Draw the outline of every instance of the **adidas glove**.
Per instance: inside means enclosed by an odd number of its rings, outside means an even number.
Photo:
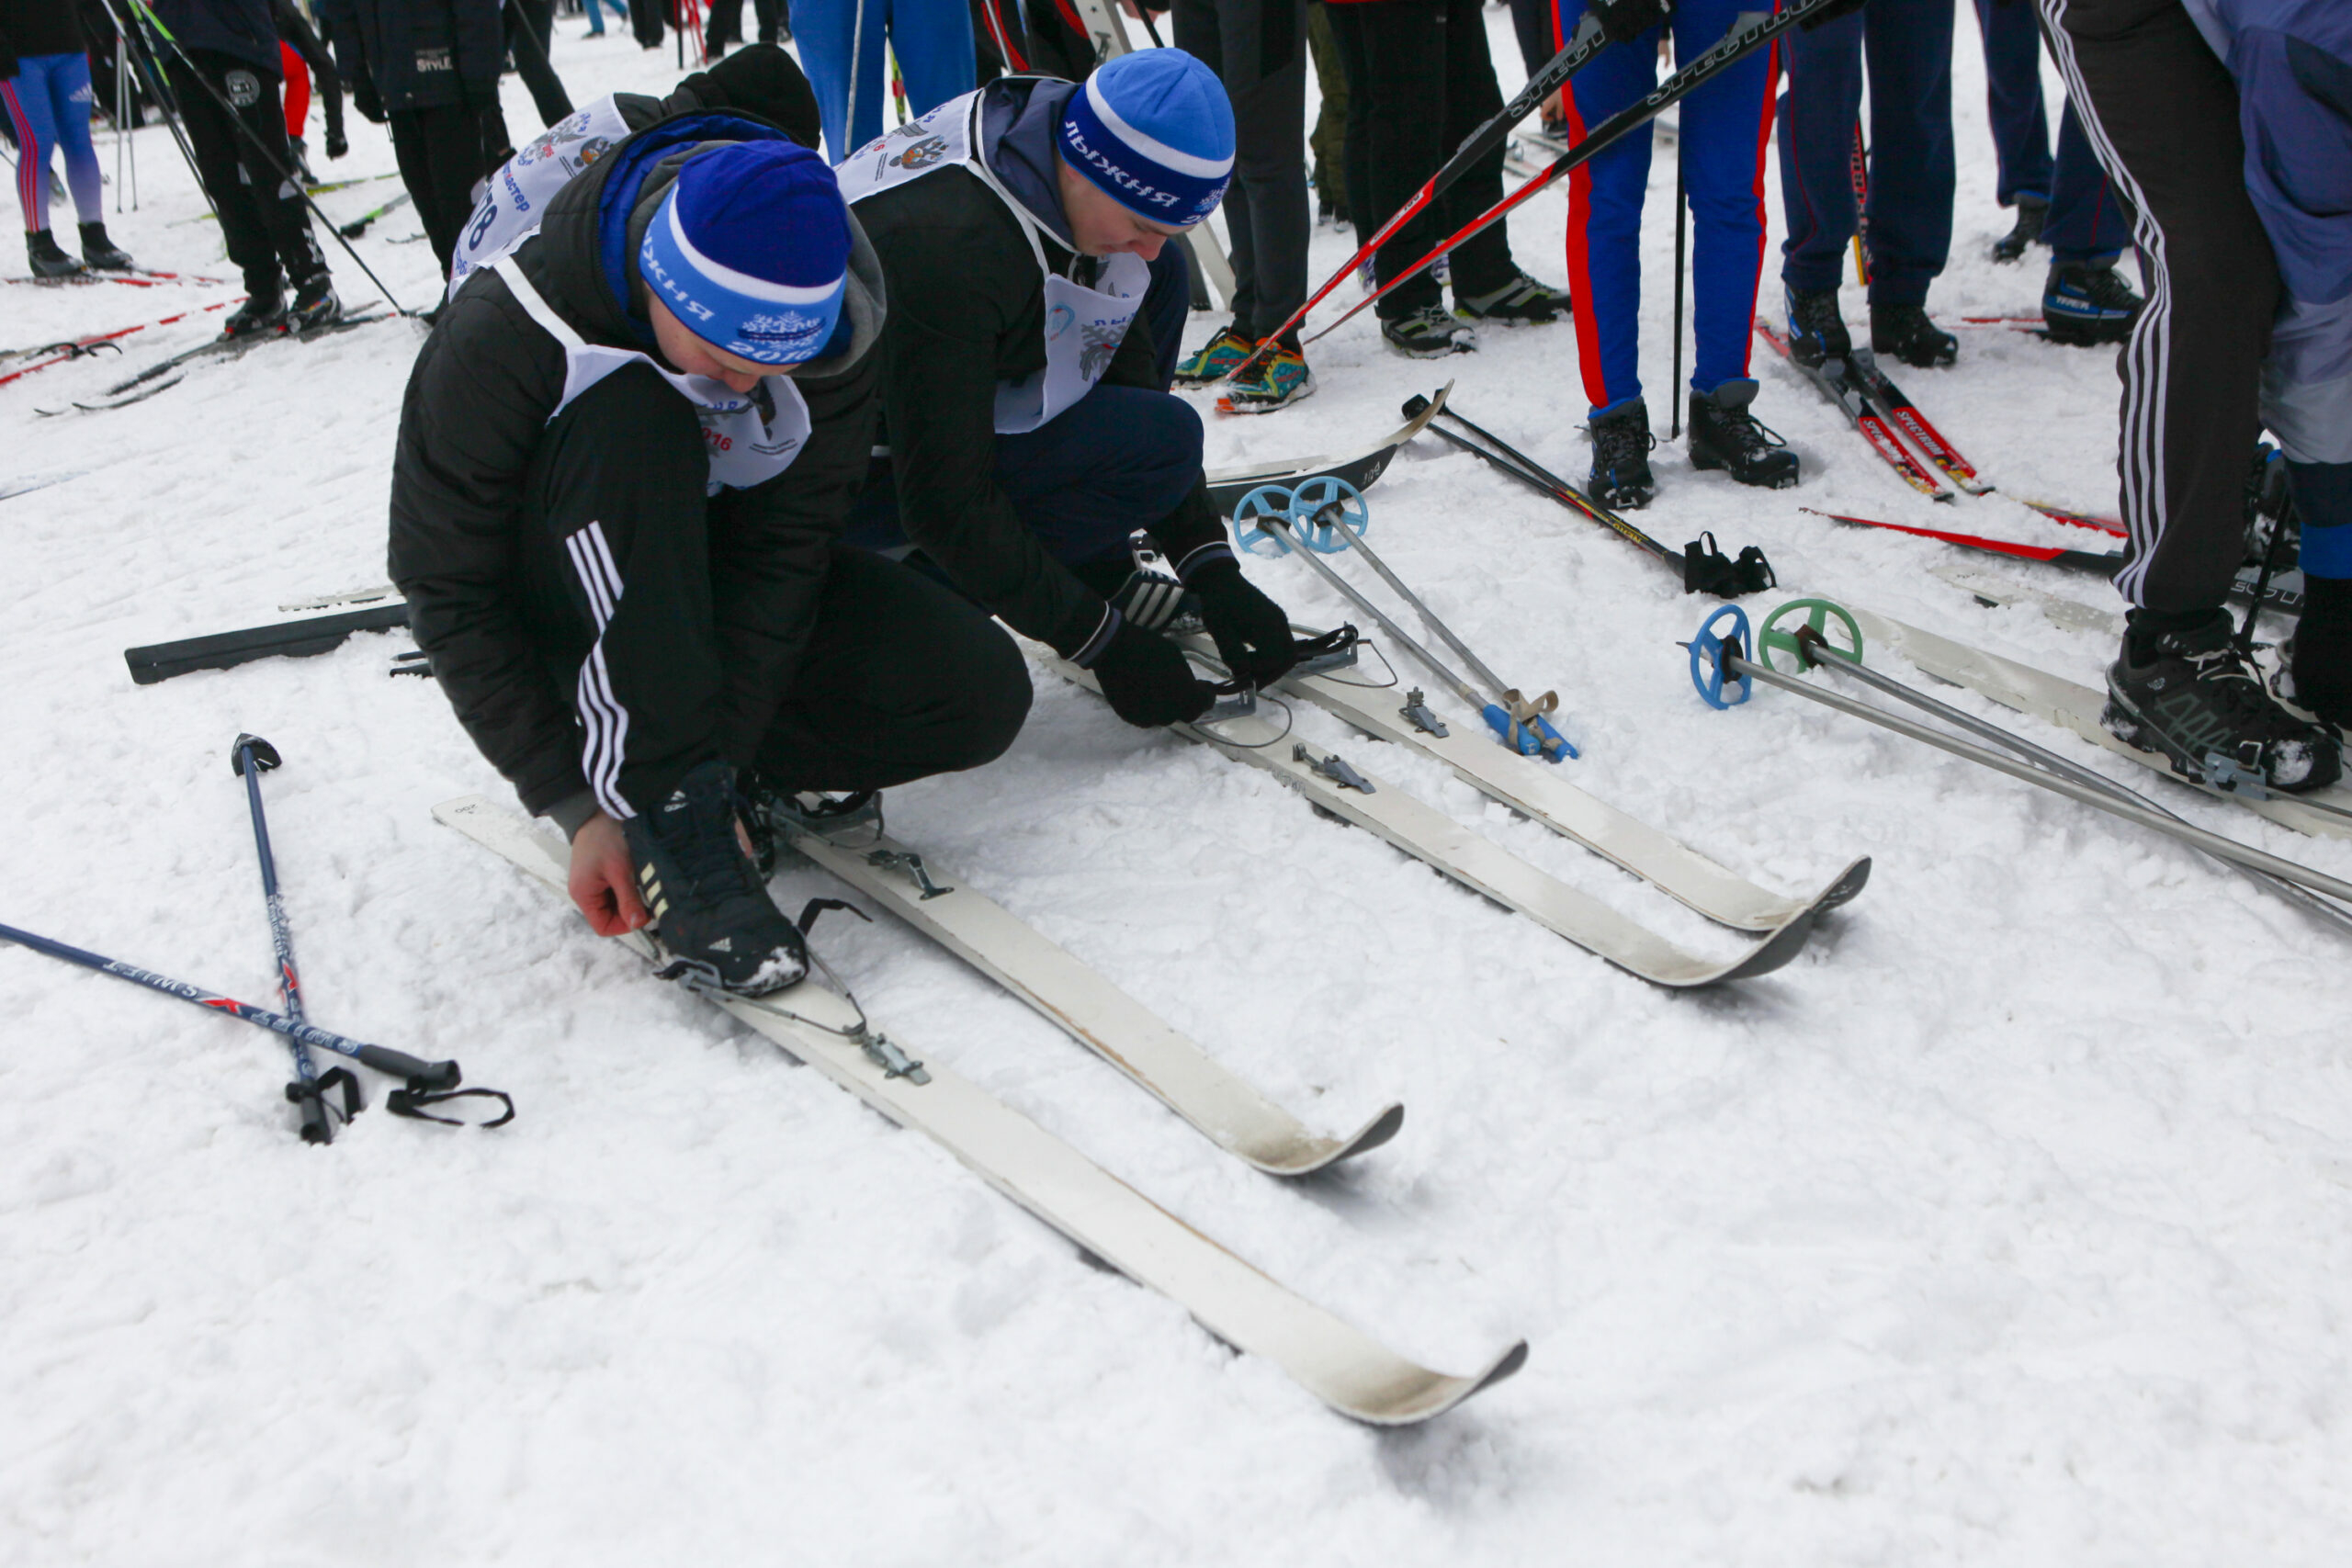
[[[1278,605],[1246,579],[1229,554],[1191,570],[1186,583],[1199,595],[1204,623],[1217,646],[1219,655],[1237,678],[1254,689],[1272,683],[1293,667],[1297,658],[1287,616]]]
[[[1114,711],[1125,722],[1144,728],[1198,719],[1215,701],[1215,688],[1197,677],[1179,649],[1163,638],[1123,620],[1091,667]]]

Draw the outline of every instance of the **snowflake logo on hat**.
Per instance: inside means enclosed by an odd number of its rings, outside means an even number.
[[[828,325],[823,318],[797,311],[788,311],[778,314],[759,314],[746,319],[738,329],[738,336],[747,341],[767,346],[794,344],[807,341]]]

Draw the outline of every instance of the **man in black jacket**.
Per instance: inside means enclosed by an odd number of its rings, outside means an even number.
[[[287,138],[279,97],[282,76],[279,39],[270,0],[153,0],[153,9],[172,40],[162,51],[207,194],[219,216],[228,255],[242,270],[248,299],[224,321],[224,333],[235,336],[283,326],[295,331],[329,322],[341,313],[327,265],[311,230]],[[283,288],[289,281],[294,290],[293,307],[287,309]]]
[[[1234,675],[1254,687],[1277,678],[1295,660],[1287,618],[1243,578],[1204,482],[1199,415],[1168,392],[1187,303],[1182,251],[1167,243],[1216,207],[1233,168],[1234,122],[1221,85],[1202,62],[1176,50],[1153,50],[1114,59],[1080,86],[1047,78],[1009,78],[952,101],[856,152],[839,168],[842,186],[879,254],[892,300],[880,371],[893,481],[869,487],[852,539],[904,555],[910,542],[972,599],[1095,674],[1116,713],[1139,727],[1195,719],[1215,694],[1157,628],[1176,607],[1177,594],[1131,570],[1130,532],[1146,529],[1176,570]]]
[[[406,393],[392,488],[390,562],[435,676],[472,738],[535,813],[551,816],[572,836],[571,896],[594,926],[608,935],[654,921],[684,967],[731,990],[755,993],[799,977],[804,951],[736,840],[738,769],[754,766],[774,788],[868,790],[993,760],[1016,735],[1030,700],[1025,669],[1009,638],[952,593],[902,566],[838,544],[842,522],[868,463],[883,294],[880,268],[820,159],[762,122],[722,113],[678,117],[629,138],[562,188],[536,233],[467,281],[420,354]]]

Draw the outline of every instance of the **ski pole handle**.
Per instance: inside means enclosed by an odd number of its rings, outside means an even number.
[[[458,1064],[453,1060],[428,1063],[395,1049],[354,1042],[356,1049],[350,1053],[364,1065],[385,1074],[408,1079],[411,1089],[439,1090],[457,1087],[463,1079]]]

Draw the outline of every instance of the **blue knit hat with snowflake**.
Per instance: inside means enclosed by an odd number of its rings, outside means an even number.
[[[818,153],[779,139],[732,144],[689,158],[647,228],[639,266],[653,294],[695,334],[716,348],[762,365],[788,366],[819,356],[833,333],[842,305],[851,244],[850,222],[832,172]]]
[[[1232,177],[1236,143],[1232,108],[1222,84],[1204,62],[1178,49],[1154,49],[1120,56],[1097,68],[1070,99],[1058,134],[1062,158],[1133,213],[1170,229],[1191,228],[1215,209]]]

